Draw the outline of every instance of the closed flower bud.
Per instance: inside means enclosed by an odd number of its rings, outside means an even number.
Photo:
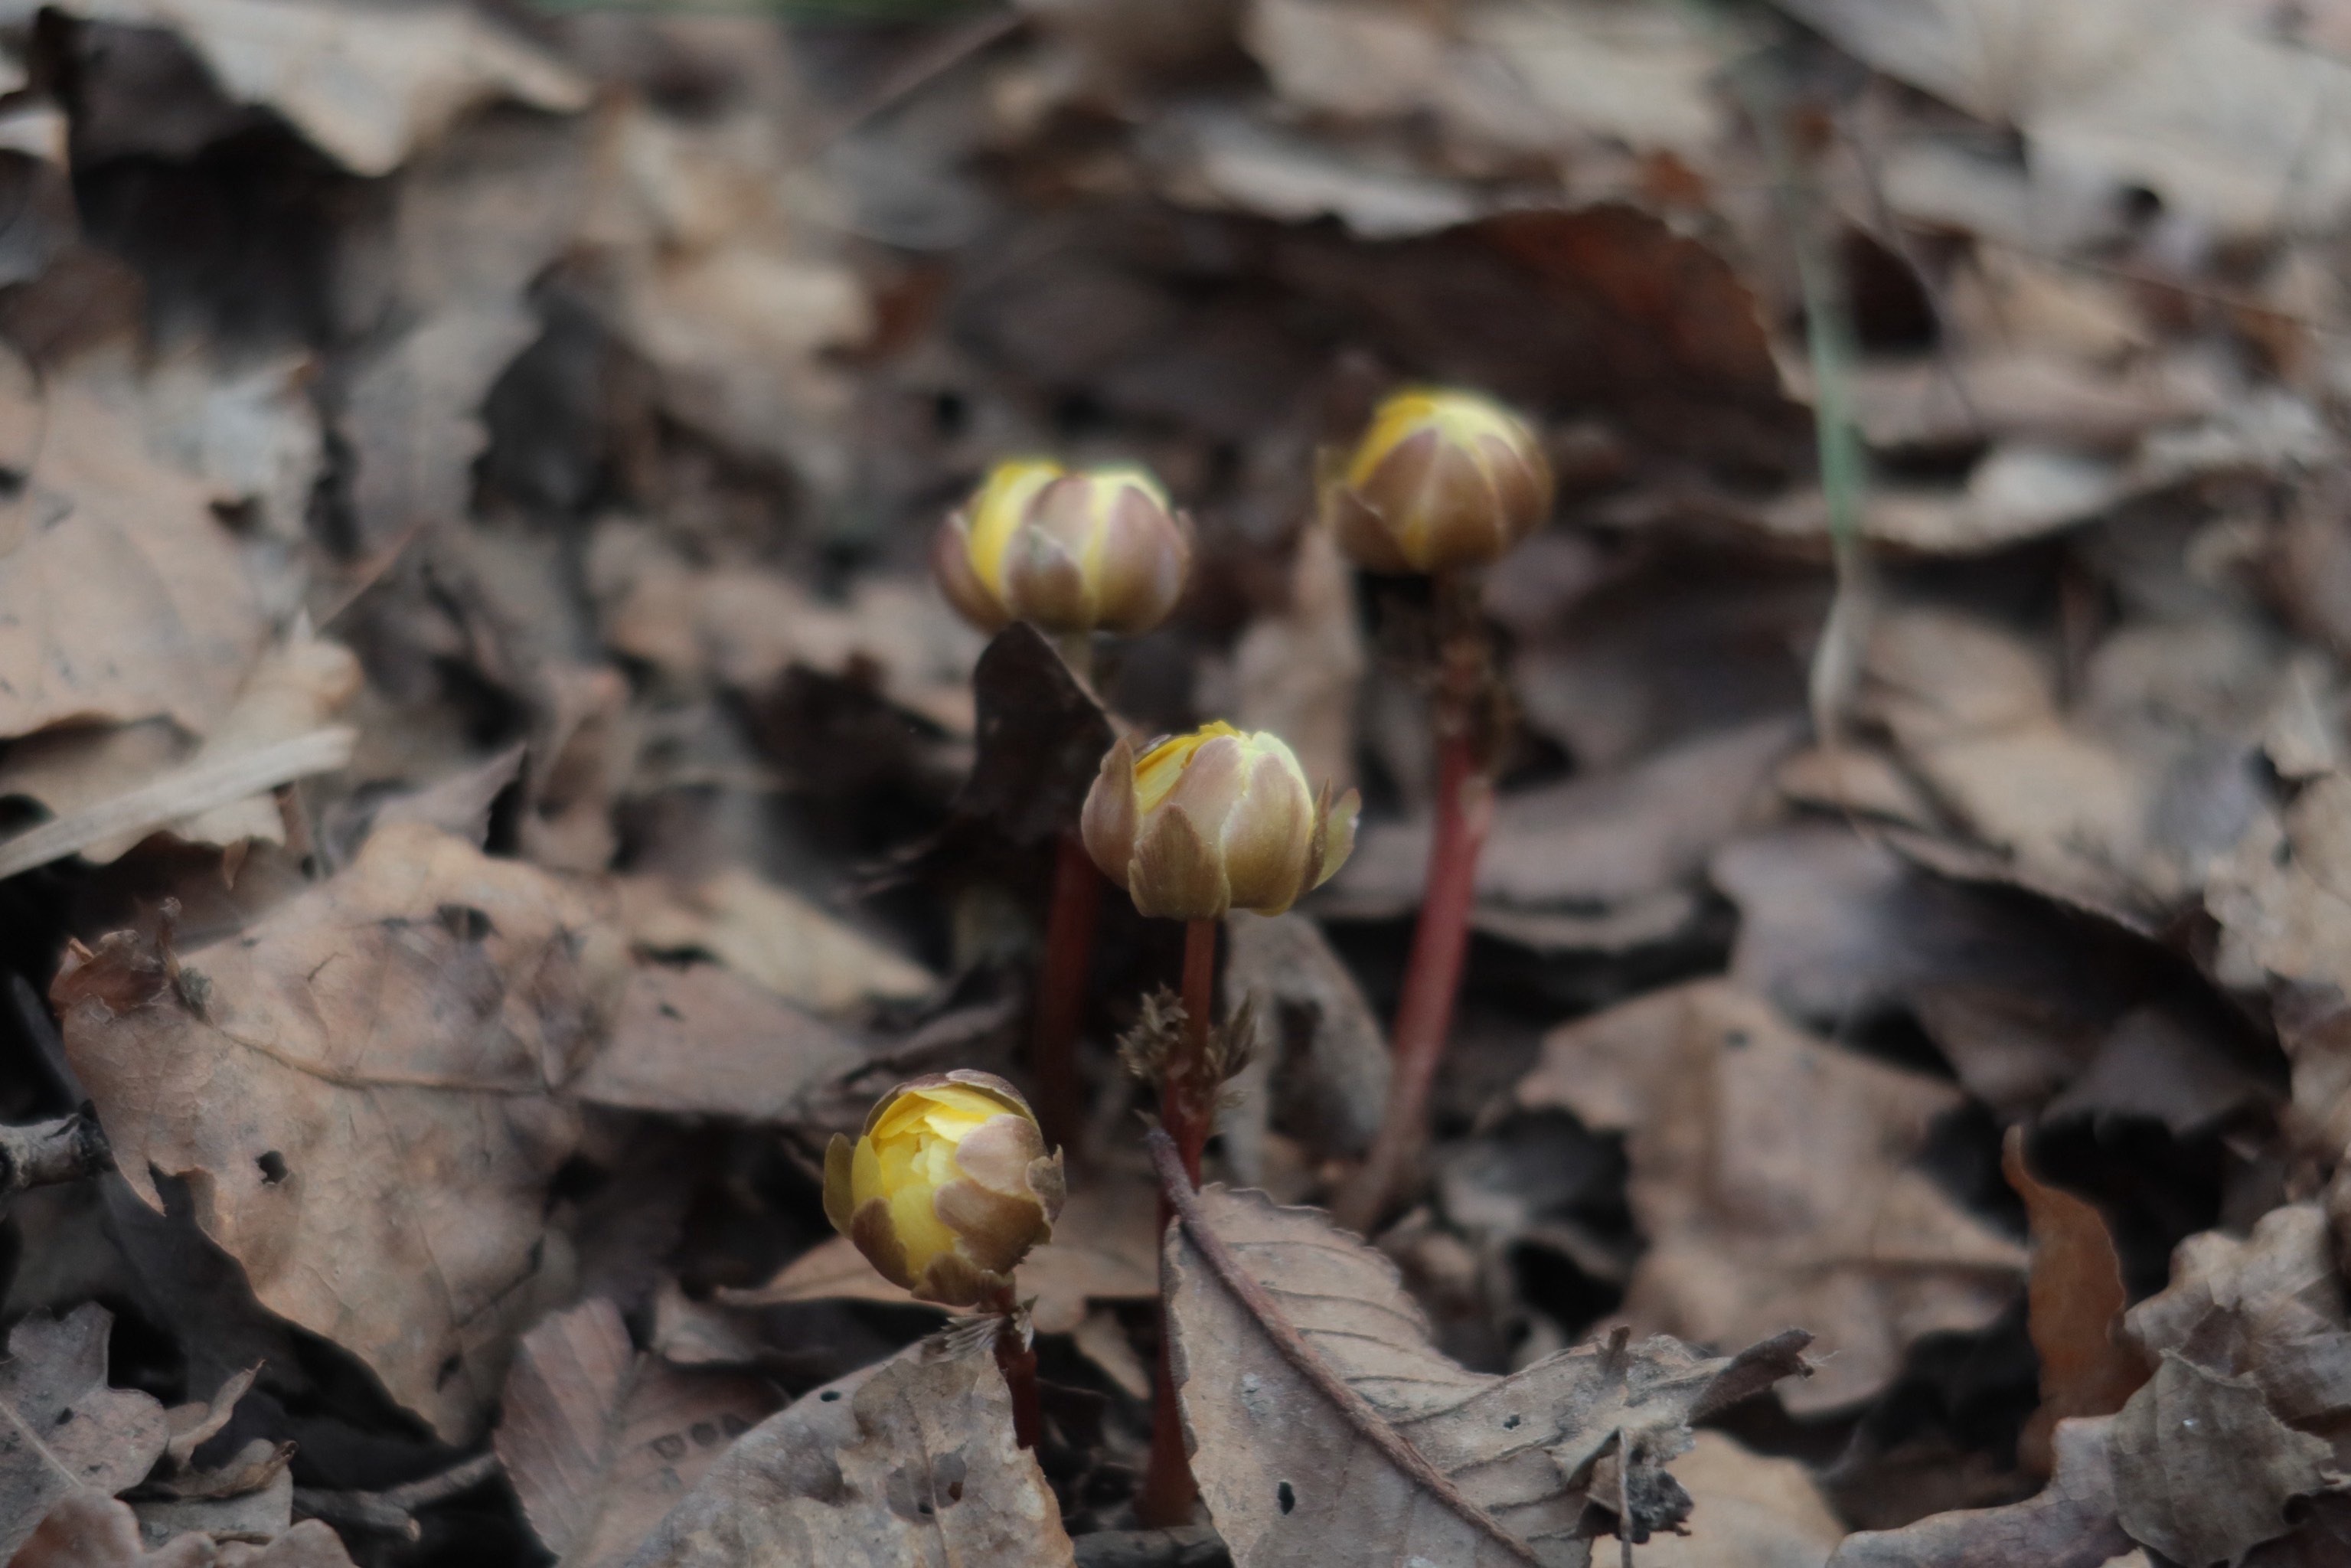
[[[1510,412],[1483,396],[1454,391],[1411,388],[1383,402],[1368,431],[1345,464],[1323,486],[1321,509],[1347,554],[1366,569],[1382,573],[1430,573],[1493,561],[1547,517],[1554,493],[1551,471],[1531,430]]]
[[[884,1277],[923,1300],[956,1307],[980,1304],[1009,1290],[1012,1270],[1036,1243],[1049,1239],[1065,1197],[1060,1152],[1048,1153],[1034,1113],[1013,1086],[989,1073],[960,1070],[912,1080],[885,1094],[872,1108],[856,1142],[836,1134],[827,1151],[823,1197],[828,1217]]]
[[[1218,721],[1195,733],[1159,741],[1139,755],[1133,738],[1123,737],[1109,753],[1084,804],[1081,826],[1085,846],[1102,873],[1127,888],[1139,914],[1189,921],[1219,918],[1233,907],[1276,915],[1333,874],[1352,850],[1360,800],[1353,789],[1333,804],[1328,782],[1313,791],[1290,748],[1270,733],[1245,733]]]
[[[973,498],[943,523],[934,546],[934,570],[951,602],[969,621],[989,632],[1020,619],[1053,633],[1145,632],[1167,617],[1181,593],[1191,560],[1188,528],[1153,477],[1138,467],[1110,467],[1072,475],[1049,460],[1024,459],[999,463]]]

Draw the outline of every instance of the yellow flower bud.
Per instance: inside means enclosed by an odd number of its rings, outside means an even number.
[[[1061,1153],[1048,1153],[1036,1118],[1021,1095],[1002,1079],[984,1072],[960,1070],[909,1081],[888,1092],[873,1106],[856,1142],[836,1134],[827,1151],[823,1199],[828,1218],[886,1278],[920,1299],[952,1306],[975,1306],[1009,1288],[1012,1270],[1036,1243],[1048,1239],[1065,1198]]]
[[[1087,850],[1105,874],[1127,889],[1141,915],[1186,920],[1219,918],[1233,907],[1277,915],[1331,876],[1352,851],[1360,799],[1352,789],[1334,805],[1328,782],[1313,791],[1290,748],[1271,733],[1246,733],[1217,721],[1195,733],[1159,741],[1139,755],[1132,737],[1122,737],[1105,758],[1082,810],[1081,829]]]
[[[989,632],[1021,619],[1056,634],[1104,630],[1129,634],[1151,629],[1170,613],[1182,591],[1191,561],[1188,527],[1150,474],[1136,466],[1107,467],[1072,475],[1047,459],[1019,459],[999,463],[970,501],[945,520],[934,544],[934,571],[948,599],[966,618]]]
[[[1383,573],[1432,573],[1496,559],[1544,520],[1552,505],[1554,483],[1533,433],[1510,412],[1490,400],[1467,392],[1412,388],[1386,398],[1346,465],[1324,484],[1321,499],[1323,517],[1348,554],[1365,569]]]

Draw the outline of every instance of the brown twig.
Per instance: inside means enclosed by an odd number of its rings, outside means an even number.
[[[113,1161],[110,1143],[95,1119],[77,1113],[50,1121],[19,1125],[0,1125],[0,1198],[34,1187],[78,1181],[111,1168]]]
[[[1508,1531],[1454,1486],[1450,1479],[1389,1424],[1365,1398],[1346,1384],[1305,1341],[1258,1281],[1248,1274],[1207,1221],[1193,1188],[1185,1179],[1176,1146],[1164,1132],[1154,1128],[1145,1139],[1165,1202],[1173,1207],[1188,1240],[1220,1284],[1236,1298],[1280,1354],[1365,1442],[1459,1518],[1496,1542],[1516,1559],[1531,1563],[1539,1561],[1531,1548]]]
[[[1484,630],[1471,611],[1447,636],[1435,715],[1439,753],[1436,813],[1423,904],[1405,973],[1392,1036],[1392,1071],[1383,1122],[1367,1160],[1336,1206],[1335,1218],[1342,1227],[1369,1236],[1403,1184],[1426,1137],[1430,1093],[1450,1030],[1466,955],[1478,864],[1494,814],[1494,795],[1484,714],[1491,677]]]
[[[294,1489],[293,1502],[296,1513],[337,1525],[396,1535],[413,1542],[422,1533],[413,1512],[467,1491],[496,1476],[503,1467],[494,1450],[477,1456],[443,1472],[379,1491]]]

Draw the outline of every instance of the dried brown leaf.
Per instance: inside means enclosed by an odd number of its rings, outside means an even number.
[[[507,1377],[494,1445],[538,1537],[566,1566],[609,1568],[622,1563],[737,1437],[775,1410],[778,1401],[766,1383],[731,1374],[684,1371],[634,1349],[616,1308],[600,1298],[543,1321],[522,1338]]]
[[[677,967],[657,965],[638,967],[629,976],[607,1043],[569,1089],[576,1098],[624,1109],[778,1122],[797,1120],[808,1096],[853,1073],[869,1061],[870,1052],[844,1030],[728,970],[706,964]]]
[[[1359,986],[1313,920],[1291,912],[1270,918],[1242,913],[1227,920],[1228,954],[1223,978],[1228,1016],[1238,1017],[1244,1003],[1250,1007],[1255,1036],[1250,1062],[1266,1072],[1267,1092],[1256,1099],[1274,1129],[1301,1139],[1324,1155],[1361,1155],[1377,1132],[1389,1081],[1389,1054],[1384,1032]]]
[[[2027,1500],[1997,1508],[1941,1512],[1896,1531],[1858,1532],[1846,1538],[1830,1560],[1830,1568],[2098,1568],[2129,1551],[2131,1542],[2116,1521],[2116,1482],[2108,1450],[2113,1417],[2061,1421],[2053,1433],[2054,1473],[2042,1491]]]
[[[10,1568],[210,1568],[218,1556],[213,1541],[206,1535],[182,1535],[151,1553],[146,1550],[138,1516],[127,1505],[96,1490],[76,1490],[55,1506],[8,1561]]]
[[[1687,1535],[1659,1534],[1635,1554],[1641,1568],[1821,1568],[1847,1531],[1823,1500],[1806,1468],[1796,1460],[1756,1455],[1722,1432],[1698,1430],[1691,1451],[1676,1460],[1673,1474],[1694,1500]]]
[[[1782,1392],[1791,1409],[1806,1412],[1847,1406],[1877,1392],[1896,1375],[1907,1346],[1925,1333],[1984,1327],[2011,1301],[2024,1251],[1954,1202],[1915,1161],[1933,1121],[1962,1103],[1953,1087],[1831,1045],[1791,1026],[1770,1005],[1733,983],[1706,980],[1643,998],[1552,1031],[1539,1064],[1516,1092],[1520,1104],[1570,1109],[1595,1130],[1626,1132],[1632,1210],[1651,1245],[1636,1266],[1623,1312],[1638,1328],[1712,1343],[1747,1343],[1793,1322],[1812,1330],[1827,1354],[1815,1378]]]
[[[170,29],[183,37],[222,89],[236,101],[269,106],[293,123],[311,142],[356,174],[384,175],[474,105],[505,97],[549,111],[584,108],[590,87],[566,67],[462,5],[433,4],[393,11],[303,5],[298,0],[76,0],[58,8],[90,20]]]
[[[2325,1440],[2286,1427],[2270,1409],[2254,1381],[2211,1373],[2168,1349],[2152,1377],[2113,1420],[2110,1443],[2118,1521],[2131,1537],[2192,1568],[2238,1561],[2251,1547],[2293,1530],[2285,1507],[2292,1499],[2316,1492],[2328,1484],[2323,1470],[2332,1453]]]
[[[2351,1437],[2351,1319],[2325,1214],[2314,1202],[2283,1205],[2262,1217],[2245,1239],[2217,1230],[2191,1235],[2173,1251],[2171,1281],[2164,1291],[2130,1309],[2126,1331],[2149,1359],[2172,1351],[2215,1373],[2252,1378],[2283,1422],[2336,1438]]]
[[[1519,907],[1552,904],[1612,904],[1655,893],[1695,873],[1716,848],[1749,823],[1758,796],[1778,761],[1798,737],[1795,721],[1777,717],[1685,741],[1628,768],[1501,797],[1479,872],[1477,891],[1482,903]],[[1366,824],[1347,864],[1334,880],[1332,893],[1352,911],[1398,911],[1416,905],[1425,876],[1430,831],[1427,822]]]
[[[214,512],[206,486],[145,456],[135,426],[69,382],[47,397],[43,439],[28,481],[29,503],[43,522],[0,560],[0,736],[13,737],[73,718],[132,721],[164,716],[190,734],[204,735],[223,715],[263,643],[266,622],[230,531]]]
[[[2149,1374],[2146,1359],[2117,1335],[2127,1300],[2117,1253],[2101,1212],[2084,1199],[2039,1181],[2025,1165],[2022,1127],[2011,1126],[2003,1148],[2002,1172],[2025,1203],[2031,1235],[2028,1288],[2029,1330],[2041,1364],[2042,1404],[2027,1424],[2019,1442],[2019,1459],[2029,1471],[2045,1478],[2055,1464],[2052,1438],[2056,1421],[2075,1416],[2102,1416],[2117,1411]]]
[[[1619,1527],[1635,1541],[1681,1522],[1689,1502],[1664,1467],[1689,1446],[1688,1422],[1802,1369],[1802,1333],[1788,1333],[1738,1358],[1705,1359],[1670,1339],[1585,1345],[1504,1377],[1468,1372],[1432,1348],[1426,1321],[1384,1256],[1333,1228],[1318,1210],[1276,1208],[1263,1195],[1213,1186],[1179,1199],[1184,1223],[1167,1239],[1176,1374],[1196,1479],[1239,1568],[1277,1563],[1301,1568],[1414,1555],[1446,1563],[1581,1564],[1589,1559],[1585,1505],[1632,1513]]]
[[[108,1337],[113,1317],[93,1302],[59,1320],[34,1315],[18,1323],[8,1338],[6,1361],[0,1361],[0,1562],[24,1545],[53,1505],[86,1489],[100,1499],[139,1482],[162,1455],[170,1435],[163,1407],[148,1394],[107,1386]]]
[[[704,953],[791,1002],[826,1012],[839,1012],[870,999],[910,999],[925,996],[937,983],[927,970],[790,892],[738,865],[723,869],[695,886],[682,887],[660,878],[632,877],[617,880],[622,923],[637,946],[664,956]]]
[[[396,824],[374,835],[347,872],[279,908],[236,940],[179,961],[133,933],[119,933],[62,971],[53,989],[71,1063],[99,1106],[131,1189],[160,1211],[156,1176],[191,1177],[199,1226],[243,1265],[263,1305],[353,1350],[396,1397],[453,1438],[469,1435],[496,1391],[517,1315],[528,1312],[548,1182],[575,1144],[577,1114],[556,1093],[597,1048],[626,974],[617,946],[577,893],[531,867],[486,859],[469,844],[417,824]]]
[[[986,1348],[957,1355],[933,1343],[808,1394],[742,1437],[671,1513],[631,1563],[632,1568],[763,1568],[775,1563],[818,1563],[841,1568],[1070,1568],[1075,1560],[1052,1493],[1030,1454],[1016,1446],[1009,1393]]]

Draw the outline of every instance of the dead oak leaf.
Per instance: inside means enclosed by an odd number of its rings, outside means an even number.
[[[208,1534],[182,1534],[151,1553],[143,1542],[138,1515],[127,1505],[98,1490],[84,1490],[67,1496],[31,1529],[22,1546],[8,1561],[9,1568],[210,1568],[217,1562],[217,1549]]]
[[[2127,1552],[2131,1542],[2116,1521],[2116,1481],[2109,1456],[2109,1431],[2115,1417],[2061,1420],[2053,1434],[2054,1471],[2051,1481],[2033,1498],[1997,1508],[1943,1511],[1894,1531],[1857,1532],[1844,1539],[1830,1560],[1829,1568],[2099,1568]]]
[[[2254,1381],[2215,1374],[2167,1349],[2154,1375],[2113,1420],[2110,1443],[2118,1521],[2132,1538],[2191,1568],[2239,1561],[2251,1547],[2294,1529],[2285,1511],[2290,1500],[2322,1490],[2330,1448],[2323,1439],[2288,1428],[2272,1412]]]
[[[556,1092],[600,1041],[623,974],[618,946],[575,890],[531,866],[490,860],[465,841],[416,823],[381,830],[345,873],[276,910],[237,939],[179,961],[137,933],[118,933],[70,958],[53,988],[70,1062],[97,1103],[131,1188],[159,1211],[158,1176],[188,1177],[199,1226],[244,1266],[257,1299],[273,1312],[354,1351],[395,1396],[454,1441],[469,1437],[496,1389],[543,1233],[546,1185],[577,1141],[577,1113]]]
[[[202,736],[226,707],[265,640],[265,615],[228,529],[215,514],[206,485],[146,456],[136,426],[69,382],[54,389],[47,399],[45,435],[26,486],[39,524],[5,558],[0,575],[0,737],[15,737],[67,720],[167,717],[188,732]]]
[[[1636,1328],[1709,1343],[1748,1343],[1794,1322],[1813,1330],[1825,1353],[1817,1377],[1782,1391],[1790,1409],[1803,1413],[1846,1406],[1877,1393],[1896,1375],[1907,1347],[1925,1333],[1982,1328],[2009,1304],[2025,1260],[2022,1249],[1964,1209],[1913,1163],[1935,1119],[1963,1103],[1955,1087],[1835,1047],[1792,1026],[1764,1000],[1728,981],[1702,981],[1642,998],[1552,1031],[1539,1064],[1516,1091],[1522,1106],[1566,1108],[1594,1130],[1625,1132],[1633,1214],[1651,1245],[1635,1267],[1623,1313]]]
[[[1009,1393],[986,1348],[964,1354],[934,1341],[808,1394],[740,1438],[670,1514],[631,1563],[631,1568],[763,1568],[775,1563],[819,1563],[833,1568],[1070,1568],[1075,1558],[1054,1498],[1032,1456],[1016,1445]]]
[[[2218,1230],[2191,1235],[2174,1250],[2170,1284],[2130,1311],[2126,1332],[2149,1359],[2174,1351],[2211,1372],[2252,1378],[2281,1420],[2321,1435],[2351,1438],[2351,1321],[2325,1212],[2314,1202],[2273,1208],[2242,1239]]]
[[[1587,1503],[1618,1516],[1617,1531],[1638,1542],[1687,1518],[1690,1501],[1664,1467],[1690,1446],[1689,1422],[1802,1370],[1802,1333],[1788,1333],[1738,1357],[1705,1358],[1667,1338],[1630,1345],[1625,1335],[1558,1354],[1505,1378],[1469,1372],[1431,1345],[1426,1321],[1384,1256],[1335,1228],[1320,1211],[1277,1207],[1262,1193],[1168,1187],[1183,1220],[1166,1240],[1175,1373],[1196,1479],[1238,1567],[1318,1568],[1390,1559],[1468,1565],[1533,1563],[1575,1568],[1590,1560]]]
[[[727,1373],[681,1369],[634,1349],[617,1308],[599,1298],[541,1322],[521,1340],[507,1378],[495,1446],[536,1534],[567,1568],[618,1568],[729,1445],[779,1403],[764,1381]]]
[[[25,1545],[47,1514],[69,1495],[87,1490],[103,1499],[140,1481],[164,1452],[170,1435],[162,1406],[147,1394],[107,1385],[108,1339],[112,1315],[94,1303],[81,1306],[62,1320],[36,1315],[18,1323],[7,1340],[7,1358],[0,1363],[0,1563]]]
[[[428,4],[395,9],[308,5],[300,0],[71,0],[58,9],[91,20],[171,29],[183,38],[228,96],[241,102],[267,105],[285,117],[313,144],[358,175],[385,175],[467,110],[493,98],[507,97],[548,111],[585,108],[590,86],[563,65],[459,5]]]

